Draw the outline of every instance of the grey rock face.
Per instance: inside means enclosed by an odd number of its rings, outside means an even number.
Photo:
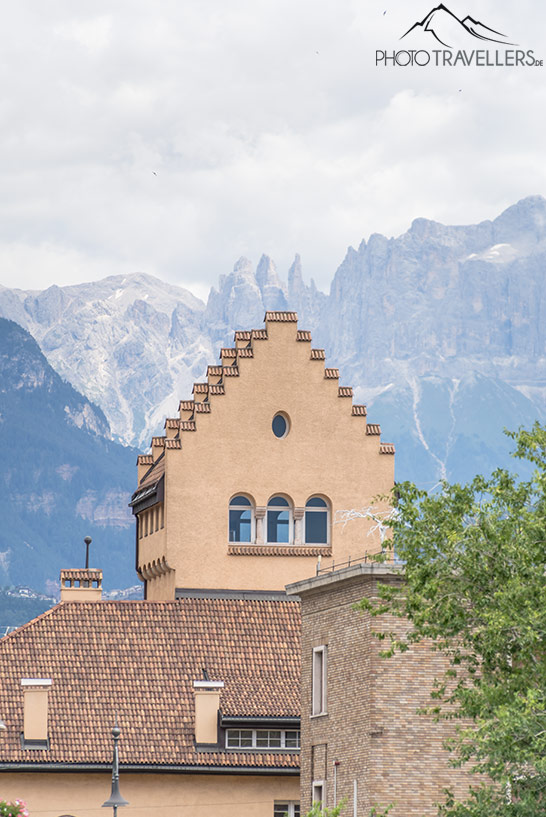
[[[536,195],[518,202],[494,220],[466,226],[449,226],[417,218],[406,233],[394,239],[374,233],[356,249],[350,248],[333,279],[328,296],[304,281],[300,257],[296,256],[284,283],[270,257],[262,256],[255,270],[249,259],[241,258],[210,292],[206,306],[188,292],[146,275],[115,276],[93,283],[29,293],[0,288],[0,315],[17,321],[34,335],[52,366],[104,411],[117,438],[146,448],[152,433],[161,432],[164,417],[175,412],[179,398],[190,395],[193,381],[202,378],[221,346],[232,344],[233,330],[261,327],[265,310],[284,309],[298,311],[301,327],[312,330],[314,346],[325,347],[330,363],[340,367],[343,384],[354,385],[358,401],[375,399],[378,415],[385,409],[387,439],[398,434],[387,418],[397,416],[380,395],[397,394],[402,406],[410,399],[409,423],[424,461],[436,476],[458,472],[453,452],[426,447],[426,433],[438,424],[421,399],[418,414],[414,413],[416,388],[430,404],[461,413],[462,399],[469,414],[473,400],[485,435],[494,400],[480,401],[477,394],[502,394],[492,382],[509,390],[510,405],[524,417],[541,416],[546,389],[546,199]],[[457,400],[449,401],[455,385],[478,375],[483,378],[475,388],[460,388]],[[523,404],[514,399],[513,389],[517,389]]]

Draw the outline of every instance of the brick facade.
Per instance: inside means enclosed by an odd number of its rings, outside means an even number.
[[[465,772],[448,766],[449,755],[441,744],[452,732],[453,726],[445,722],[435,723],[432,718],[417,713],[418,709],[429,704],[433,680],[446,670],[446,659],[425,645],[416,645],[407,652],[385,660],[379,654],[385,645],[372,635],[372,631],[399,631],[406,624],[389,615],[374,619],[368,614],[353,610],[355,602],[376,592],[377,582],[402,581],[391,567],[361,564],[290,585],[289,592],[300,594],[302,605],[302,719],[301,790],[302,814],[311,807],[312,781],[325,780],[325,806],[334,806],[334,788],[337,802],[346,797],[348,802],[343,814],[368,817],[371,806],[395,805],[389,817],[429,817],[438,813],[434,802],[443,801],[443,789],[449,786],[461,795],[466,791],[468,777]],[[312,648],[327,644],[327,715],[312,716]]]

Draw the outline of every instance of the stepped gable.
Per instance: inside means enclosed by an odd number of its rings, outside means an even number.
[[[200,680],[205,666],[212,679],[224,681],[220,699],[222,718],[299,719],[300,631],[300,604],[291,600],[275,601],[234,598],[183,598],[176,601],[129,601],[63,602],[0,640],[0,711],[6,726],[0,742],[0,762],[4,771],[26,764],[31,772],[71,765],[71,772],[92,767],[105,773],[111,770],[112,752],[110,725],[116,711],[122,731],[120,766],[144,771],[169,765],[177,772],[217,770],[227,767],[249,771],[298,770],[300,753],[285,751],[234,751],[216,747],[205,750],[195,746],[194,680]],[[22,746],[23,710],[21,678],[51,678],[48,715],[50,740],[48,748],[26,749]],[[244,649],[233,640],[236,633],[243,633]]]
[[[237,330],[234,334],[234,347],[221,347],[220,356],[221,364],[207,366],[207,382],[196,382],[193,386],[194,400],[181,400],[179,404],[179,418],[170,418],[166,420],[167,437],[153,437],[152,442],[152,453],[161,449],[175,450],[183,447],[177,442],[183,432],[194,432],[198,430],[198,414],[210,414],[213,410],[214,399],[226,394],[226,382],[230,377],[240,377],[239,359],[254,359],[253,344],[257,341],[265,341],[269,339],[267,328],[268,322],[297,323],[297,312],[267,311],[264,320],[267,327],[263,329]],[[311,331],[296,329],[296,343],[312,343]],[[365,405],[351,404],[351,416],[367,418],[367,410]],[[326,357],[324,349],[310,348],[310,360],[325,362]],[[339,369],[335,367],[324,367],[324,376],[325,380],[339,380]],[[381,432],[379,424],[366,422],[365,432],[367,436],[380,436]],[[353,398],[353,390],[351,386],[338,386],[337,396],[344,399]],[[393,444],[379,442],[379,454],[395,454],[395,449]],[[138,460],[139,465],[152,464],[154,457],[149,455],[141,455]]]

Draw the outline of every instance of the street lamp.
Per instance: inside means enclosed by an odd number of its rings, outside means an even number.
[[[112,789],[110,798],[102,804],[102,807],[113,807],[113,816],[117,817],[117,810],[118,806],[123,807],[129,805],[129,802],[124,799],[121,794],[119,788],[119,770],[118,743],[120,734],[120,730],[117,724],[117,717],[116,723],[112,731],[114,746],[112,769]]]

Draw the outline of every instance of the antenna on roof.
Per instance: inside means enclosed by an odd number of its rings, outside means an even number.
[[[202,670],[203,678],[204,681],[210,681],[209,676],[207,670],[203,666]]]
[[[86,556],[85,569],[89,569],[89,546],[92,542],[92,538],[88,536],[87,535],[84,539],[84,543],[86,544]]]

